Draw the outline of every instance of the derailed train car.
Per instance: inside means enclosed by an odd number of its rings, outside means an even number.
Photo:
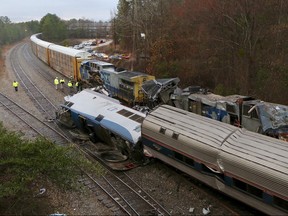
[[[174,106],[197,114],[230,124],[235,126],[244,128],[250,131],[259,133],[279,139],[288,141],[288,106],[263,101],[249,96],[237,95],[221,96],[196,86],[194,87],[186,88],[179,95],[174,94],[172,98]]]
[[[32,50],[35,55],[49,66],[57,71],[67,78],[71,78],[72,77],[76,80],[81,80],[80,68],[82,61],[87,59],[91,59],[91,54],[88,52],[74,49],[67,47],[62,46],[47,42],[37,38],[40,37],[41,33],[33,35],[30,37]]]
[[[167,105],[162,105],[151,112],[144,120],[142,126],[142,140],[144,147],[151,155],[207,184],[208,185],[261,211],[271,215],[288,215],[288,146],[286,142],[256,133],[227,124],[203,117],[193,113]]]
[[[141,89],[142,84],[150,80],[155,80],[155,76],[149,75],[145,73],[133,71],[101,70],[100,73],[101,79],[103,80],[103,84],[113,97],[115,97],[131,105],[136,104],[143,103],[144,101],[144,97],[145,97],[142,90]]]
[[[119,101],[89,89],[86,89],[70,97],[66,97],[65,103],[61,105],[61,109],[57,113],[57,121],[66,127],[79,129],[82,133],[89,134],[91,140],[95,142],[99,141],[99,140],[110,146],[110,150],[116,150],[118,151],[128,158],[132,158],[138,155],[137,149],[140,145],[141,133],[141,124],[146,116],[144,113],[135,110],[127,107],[120,104]]]

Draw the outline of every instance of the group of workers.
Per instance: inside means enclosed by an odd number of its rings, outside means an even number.
[[[59,80],[57,76],[54,80],[54,84],[57,91],[58,90],[58,86],[60,83],[60,88],[63,90],[65,82],[66,81],[62,78]],[[73,89],[73,83],[72,78],[68,81],[67,85],[69,88],[69,92],[72,93]],[[75,85],[77,92],[81,91],[82,89],[81,82],[80,84],[77,80],[75,83]],[[14,80],[12,85],[13,85],[14,88],[17,93],[19,84],[18,82]]]
[[[75,85],[74,83],[71,77],[70,79],[67,84],[67,85],[69,89],[70,93],[72,93],[73,89],[73,84],[74,84],[78,93],[80,91],[82,90],[81,84],[77,81],[76,80]],[[66,81],[62,78],[59,80],[57,76],[54,80],[54,84],[57,91],[58,87],[59,83],[60,84],[60,88],[63,90],[65,82]]]

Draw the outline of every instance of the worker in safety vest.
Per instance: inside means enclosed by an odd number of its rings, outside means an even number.
[[[60,80],[60,88],[63,89],[65,81],[63,78],[61,79]]]
[[[67,84],[69,88],[69,92],[72,93],[73,88],[73,84],[71,80],[69,80],[68,84]]]
[[[79,82],[77,80],[75,84],[76,90],[78,93],[79,91]]]
[[[57,76],[54,80],[54,83],[56,90],[58,89],[59,81]]]
[[[16,92],[18,91],[18,87],[19,83],[17,81],[13,81],[13,86]]]

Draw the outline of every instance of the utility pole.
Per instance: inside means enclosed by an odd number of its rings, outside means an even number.
[[[131,67],[131,71],[135,70],[134,69],[134,60],[137,60],[136,47],[137,33],[138,35],[137,20],[138,17],[137,12],[138,8],[137,7],[137,0],[125,0],[130,3],[131,1],[132,7],[132,29],[133,27],[132,36],[132,52]]]

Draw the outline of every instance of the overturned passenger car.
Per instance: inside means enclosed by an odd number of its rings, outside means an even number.
[[[133,158],[138,153],[137,150],[140,144],[141,134],[141,125],[146,115],[143,113],[128,107],[121,105],[119,101],[89,89],[86,89],[72,96],[66,96],[64,104],[61,104],[60,109],[56,115],[57,122],[71,129],[76,128],[83,134],[89,135],[90,140],[96,143],[99,141],[103,142],[110,147],[110,150],[116,150],[128,158]]]

